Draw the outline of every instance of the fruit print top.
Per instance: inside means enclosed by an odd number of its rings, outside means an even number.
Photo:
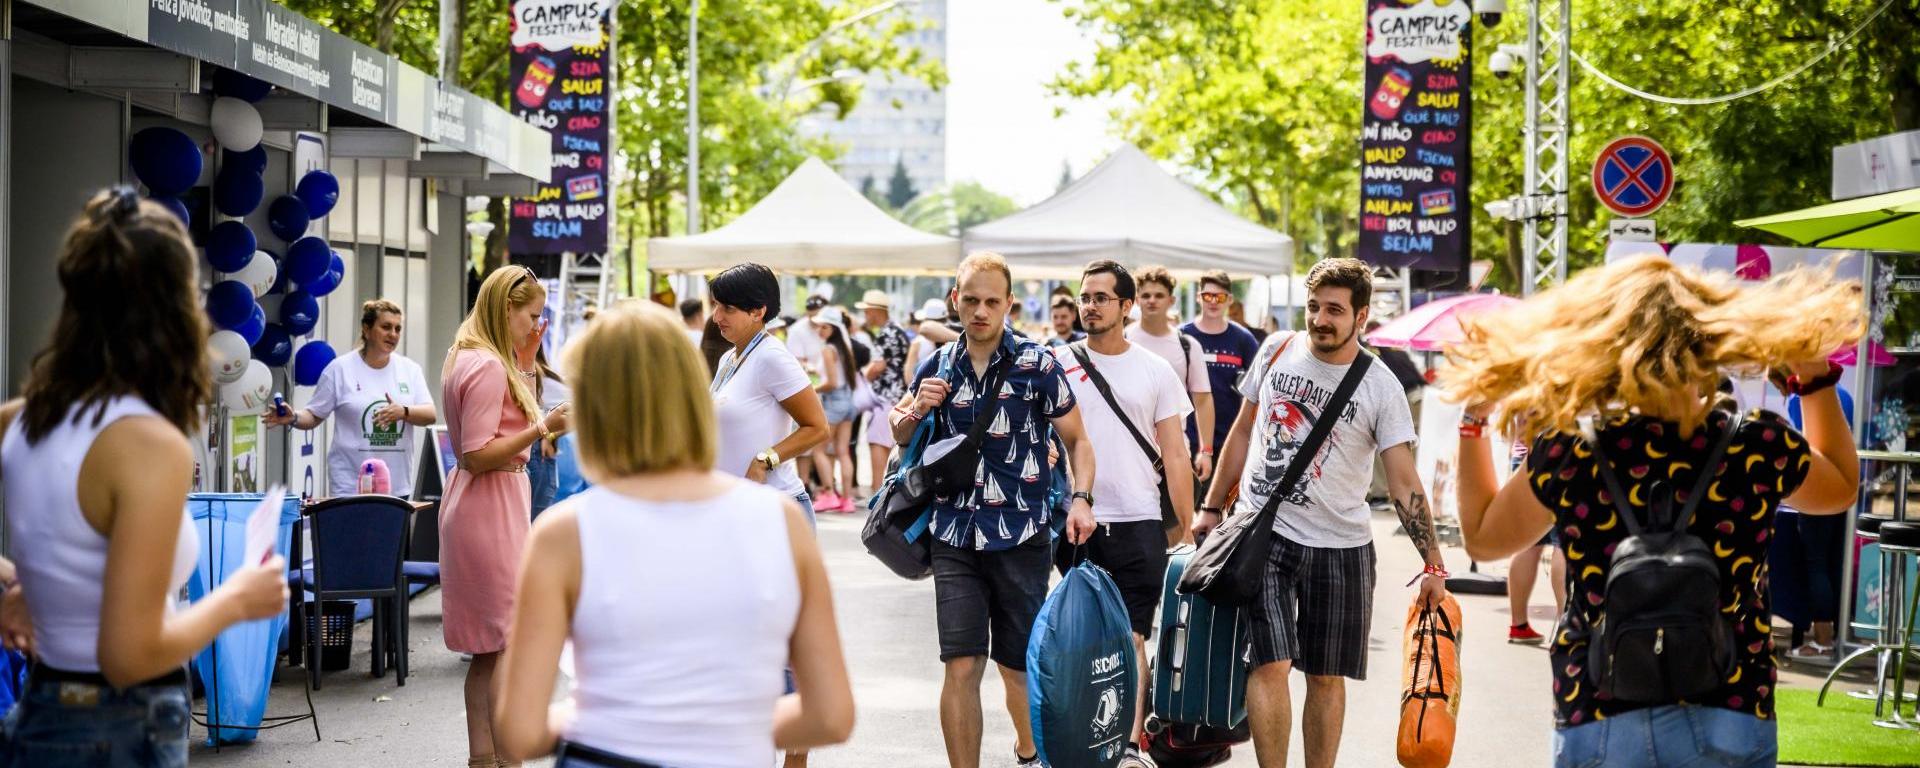
[[[1711,546],[1721,569],[1722,611],[1732,616],[1736,661],[1723,686],[1692,704],[1726,708],[1765,719],[1773,717],[1773,689],[1776,679],[1766,590],[1768,543],[1781,500],[1796,491],[1806,476],[1812,456],[1804,437],[1776,413],[1754,410],[1742,425],[1688,530]],[[1581,436],[1554,433],[1537,438],[1527,458],[1527,477],[1535,497],[1553,514],[1559,545],[1568,559],[1568,602],[1550,651],[1557,726],[1577,726],[1650,705],[1609,700],[1597,695],[1584,670],[1590,628],[1598,618],[1614,548],[1630,534],[1604,490],[1594,454]],[[1597,430],[1636,509],[1644,511],[1646,500],[1639,497],[1649,478],[1664,478],[1676,490],[1676,511],[1702,469],[1689,463],[1703,460],[1714,442],[1731,424],[1731,412],[1710,411],[1706,426],[1683,438],[1677,424],[1640,415],[1616,417]]]

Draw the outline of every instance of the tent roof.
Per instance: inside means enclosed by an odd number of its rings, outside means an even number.
[[[1134,145],[1124,144],[1096,168],[1049,199],[1023,211],[975,227],[964,234],[967,249],[997,251],[1015,265],[1077,270],[1092,259],[1110,258],[1129,265],[1157,263],[1174,270],[1222,269],[1241,276],[1291,273],[1293,239],[1241,218],[1165,171]]]
[[[1850,200],[1763,217],[1735,221],[1736,226],[1759,229],[1777,234],[1804,245],[1826,248],[1914,251],[1920,239],[1920,189],[1911,189]]]
[[[667,272],[707,272],[750,261],[788,272],[893,274],[950,273],[960,260],[960,245],[954,238],[923,232],[892,218],[852,188],[822,160],[809,157],[759,203],[724,227],[698,235],[650,239],[648,249],[649,269]]]

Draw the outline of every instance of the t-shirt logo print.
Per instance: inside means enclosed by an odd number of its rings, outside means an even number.
[[[1263,461],[1254,484],[1254,490],[1261,495],[1269,495],[1273,493],[1300,446],[1321,415],[1311,405],[1291,400],[1280,400],[1270,404],[1264,420],[1263,443],[1264,448]],[[1306,491],[1311,479],[1319,475],[1319,456],[1315,460],[1307,475],[1281,501],[1300,506],[1308,506],[1312,502]],[[1335,436],[1330,434],[1322,447],[1321,456],[1326,455],[1326,449],[1333,444]]]
[[[382,426],[377,424],[373,418],[375,412],[390,402],[383,400],[370,403],[360,417],[363,433],[369,449],[398,448],[402,426],[398,421]]]

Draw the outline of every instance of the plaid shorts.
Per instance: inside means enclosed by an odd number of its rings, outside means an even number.
[[[1373,543],[1351,548],[1317,548],[1299,544],[1274,533],[1260,599],[1251,606],[1254,667],[1276,661],[1291,661],[1304,674],[1365,680],[1373,593],[1376,580],[1376,560]]]

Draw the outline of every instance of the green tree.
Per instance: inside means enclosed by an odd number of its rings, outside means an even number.
[[[894,214],[905,223],[924,231],[955,236],[974,226],[1012,214],[1020,209],[1012,199],[993,191],[974,181],[963,181],[920,195]]]
[[[897,158],[896,165],[887,187],[886,200],[889,207],[896,210],[905,208],[918,194],[905,168],[903,159]]]

